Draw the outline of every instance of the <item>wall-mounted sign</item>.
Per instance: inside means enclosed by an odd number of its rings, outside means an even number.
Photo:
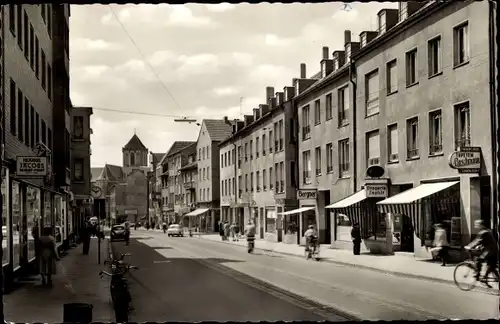
[[[298,200],[309,199],[317,199],[317,190],[313,189],[305,189],[303,190],[298,190],[297,193],[297,198]]]
[[[382,167],[377,165],[373,165],[369,167],[368,167],[366,171],[366,175],[371,178],[380,178],[384,175],[385,171],[386,170]]]
[[[101,197],[102,193],[102,191],[100,187],[93,185],[91,188],[91,194],[93,198],[97,199]]]
[[[41,177],[45,177],[47,174],[47,158],[38,156],[37,157],[33,156],[20,156],[16,158],[16,175],[18,176]]]
[[[456,169],[461,173],[479,173],[481,166],[481,158],[482,156],[480,147],[464,147],[457,151],[452,153],[449,158],[449,164],[451,168]]]
[[[387,184],[378,184],[374,183],[376,184],[365,184],[365,190],[367,199],[368,198],[386,198],[388,195],[388,188]]]

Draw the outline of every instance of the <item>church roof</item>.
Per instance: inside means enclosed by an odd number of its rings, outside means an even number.
[[[222,141],[231,136],[232,132],[232,125],[228,125],[223,119],[204,119],[203,122],[204,123],[211,140],[214,141]],[[231,124],[234,122],[230,122]]]
[[[123,147],[123,149],[128,150],[148,150],[144,144],[141,141],[136,134],[134,134],[127,144]]]
[[[102,171],[97,180],[116,181],[123,179],[124,176],[123,169],[121,166],[106,164],[102,170]]]

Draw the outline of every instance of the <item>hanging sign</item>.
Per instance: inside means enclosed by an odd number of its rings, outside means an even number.
[[[461,147],[460,151],[456,151],[451,154],[449,158],[449,164],[451,168],[456,169],[461,173],[479,173],[481,166],[481,158],[482,156],[480,147]]]
[[[367,199],[368,198],[386,198],[388,195],[388,188],[387,184],[380,184],[375,183],[371,184],[365,184],[365,190]]]
[[[18,156],[16,159],[16,176],[37,177],[45,177],[47,174],[47,158],[39,156]]]

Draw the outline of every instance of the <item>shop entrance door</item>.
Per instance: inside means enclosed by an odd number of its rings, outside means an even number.
[[[412,223],[411,218],[405,215],[401,215],[401,222],[402,220],[401,229],[401,251],[404,252],[414,252],[414,229]]]
[[[325,224],[325,231],[323,243],[326,244],[330,244],[331,242],[331,231],[332,233],[331,226],[331,209],[326,209],[324,210]],[[324,196],[324,206],[326,206],[330,205],[330,191],[325,191],[323,192]]]

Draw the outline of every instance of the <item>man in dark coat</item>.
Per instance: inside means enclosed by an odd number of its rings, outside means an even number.
[[[361,235],[360,228],[358,223],[354,223],[351,231],[351,235],[353,243],[353,254],[356,255],[360,255],[361,241]]]

